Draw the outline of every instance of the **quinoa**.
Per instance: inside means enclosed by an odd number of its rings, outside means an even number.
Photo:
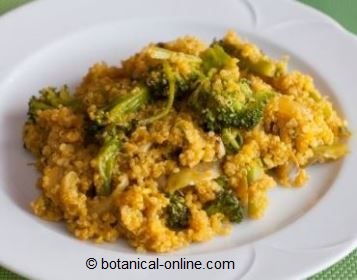
[[[246,218],[257,219],[263,217],[269,201],[267,192],[276,185],[301,187],[309,178],[306,167],[312,164],[342,157],[347,151],[345,141],[349,135],[346,121],[337,114],[327,97],[322,96],[314,84],[313,78],[297,71],[287,72],[285,60],[273,61],[256,46],[239,38],[235,33],[229,32],[222,40],[223,44],[239,44],[242,58],[254,64],[262,61],[272,63],[276,70],[274,76],[267,76],[244,67],[239,67],[239,59],[234,58],[229,67],[222,70],[211,80],[213,91],[240,92],[240,88],[236,81],[245,79],[253,91],[271,91],[275,94],[266,104],[260,121],[253,128],[240,130],[242,141],[240,149],[230,154],[225,147],[220,131],[208,129],[201,125],[200,116],[190,111],[185,98],[180,98],[164,117],[151,122],[136,122],[125,130],[125,135],[111,172],[110,193],[106,195],[98,194],[98,186],[104,185],[99,168],[98,154],[101,150],[101,142],[89,135],[94,116],[111,102],[132,88],[134,79],[149,85],[163,78],[150,72],[160,64],[150,56],[150,48],[157,45],[176,53],[171,62],[176,74],[185,77],[191,72],[192,65],[183,59],[185,55],[198,57],[208,48],[205,43],[194,37],[186,36],[170,42],[151,44],[138,53],[124,61],[121,66],[109,66],[103,62],[93,65],[75,91],[74,98],[81,106],[60,105],[39,110],[25,123],[23,133],[24,146],[36,157],[36,167],[40,175],[37,185],[41,194],[31,205],[34,214],[46,220],[65,223],[69,231],[79,239],[101,242],[113,242],[121,238],[125,239],[139,251],[169,252],[187,246],[192,243],[207,241],[218,235],[229,234],[232,224],[227,216],[221,212],[210,215],[206,212],[206,206],[217,199],[219,193],[224,189],[217,179],[221,176],[226,177],[228,187],[234,194],[243,208]],[[169,227],[167,209],[171,202],[171,193],[176,191],[181,195],[189,214],[187,226],[178,230]],[[150,102],[131,115],[131,119],[146,119],[158,114],[166,104],[165,99]],[[239,95],[239,102],[247,102],[247,96]],[[163,84],[167,86],[168,80],[162,80]],[[183,92],[193,90],[188,87]]]

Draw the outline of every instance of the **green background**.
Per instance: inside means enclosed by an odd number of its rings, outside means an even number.
[[[300,1],[312,6],[328,14],[334,18],[350,31],[357,34],[357,0],[302,0]],[[329,268],[310,278],[311,280],[324,279],[333,280],[337,279],[346,280],[357,280],[357,249],[336,264]],[[16,7],[30,1],[28,0],[0,0],[0,15]],[[0,279],[12,280],[19,279],[25,279],[0,267]]]

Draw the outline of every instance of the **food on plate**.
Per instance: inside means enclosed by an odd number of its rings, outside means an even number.
[[[47,86],[29,100],[28,119],[24,126],[24,145],[37,159],[36,166],[41,175],[38,181],[39,197],[31,205],[35,215],[48,220],[64,222],[72,234],[81,239],[89,239],[97,242],[114,241],[122,237],[140,251],[170,252],[195,242],[207,241],[217,235],[228,234],[234,224],[246,219],[262,218],[268,206],[268,192],[276,185],[298,187],[304,185],[309,178],[306,169],[309,165],[339,159],[348,153],[346,142],[349,135],[346,121],[337,114],[328,98],[322,96],[315,86],[311,77],[297,71],[287,71],[287,59],[276,60],[269,57],[253,44],[243,40],[231,31],[223,38],[208,45],[194,37],[188,36],[171,41],[150,44],[118,66],[113,67],[103,63],[94,64],[73,93],[66,85],[58,89]]]

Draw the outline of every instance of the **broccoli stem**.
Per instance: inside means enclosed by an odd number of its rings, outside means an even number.
[[[248,169],[247,180],[249,185],[260,179],[261,179],[264,174],[264,170],[263,167],[259,166],[254,166]]]
[[[241,56],[238,56],[239,60],[238,64],[242,69],[246,68],[259,75],[267,77],[274,77],[277,71],[277,66],[271,61],[265,58],[262,58],[256,62],[254,62],[248,59]]]
[[[223,68],[228,65],[232,61],[232,57],[227,54],[222,47],[216,44],[213,45],[213,46],[207,49],[203,52],[201,53],[202,63],[202,67],[205,73],[207,73],[213,68],[219,69]]]
[[[280,72],[284,70],[283,64],[280,65],[279,63],[274,61],[270,59],[266,56],[262,54],[260,58],[256,61],[252,61],[249,57],[244,56],[242,52],[242,46],[239,44],[232,44],[222,41],[218,42],[228,54],[234,57],[238,58],[238,64],[239,68],[243,69],[247,69],[256,74],[265,77],[271,78],[275,76]]]
[[[197,56],[192,55],[181,52],[177,52],[173,51],[163,48],[152,46],[148,51],[149,56],[154,59],[163,60],[167,60],[172,58],[176,55],[178,55],[182,56],[186,59],[193,62],[200,63],[201,61],[201,59]]]
[[[243,139],[238,129],[230,128],[224,128],[222,131],[221,136],[222,140],[228,154],[237,153],[240,149],[240,148],[243,143]]]
[[[106,136],[104,144],[100,149],[97,157],[98,169],[101,180],[101,185],[97,189],[98,195],[109,195],[111,191],[111,181],[113,170],[115,166],[116,160],[121,148],[121,141],[118,136]]]
[[[119,122],[122,120],[122,116],[128,113],[134,112],[138,110],[141,106],[147,102],[149,97],[148,90],[144,87],[135,87],[129,96],[123,97],[125,98],[120,98],[116,105],[108,112],[108,119],[115,123],[115,122]]]

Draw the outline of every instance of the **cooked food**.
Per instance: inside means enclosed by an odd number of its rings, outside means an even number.
[[[315,86],[311,77],[296,71],[287,71],[287,59],[276,60],[269,57],[256,46],[239,38],[234,32],[228,32],[223,39],[214,41],[208,46],[195,37],[186,36],[170,42],[152,43],[115,68],[99,62],[93,66],[73,93],[65,85],[61,88],[45,88],[29,100],[28,119],[24,126],[24,145],[36,158],[36,167],[41,175],[38,181],[40,196],[31,205],[35,214],[44,219],[66,223],[69,231],[78,238],[104,242],[123,238],[140,251],[170,252],[195,242],[207,241],[217,235],[228,234],[233,224],[239,223],[244,219],[262,218],[268,205],[268,191],[276,185],[298,187],[304,185],[308,178],[306,169],[309,165],[339,159],[347,154],[346,141],[349,135],[346,121],[340,117],[327,97],[322,96]]]

